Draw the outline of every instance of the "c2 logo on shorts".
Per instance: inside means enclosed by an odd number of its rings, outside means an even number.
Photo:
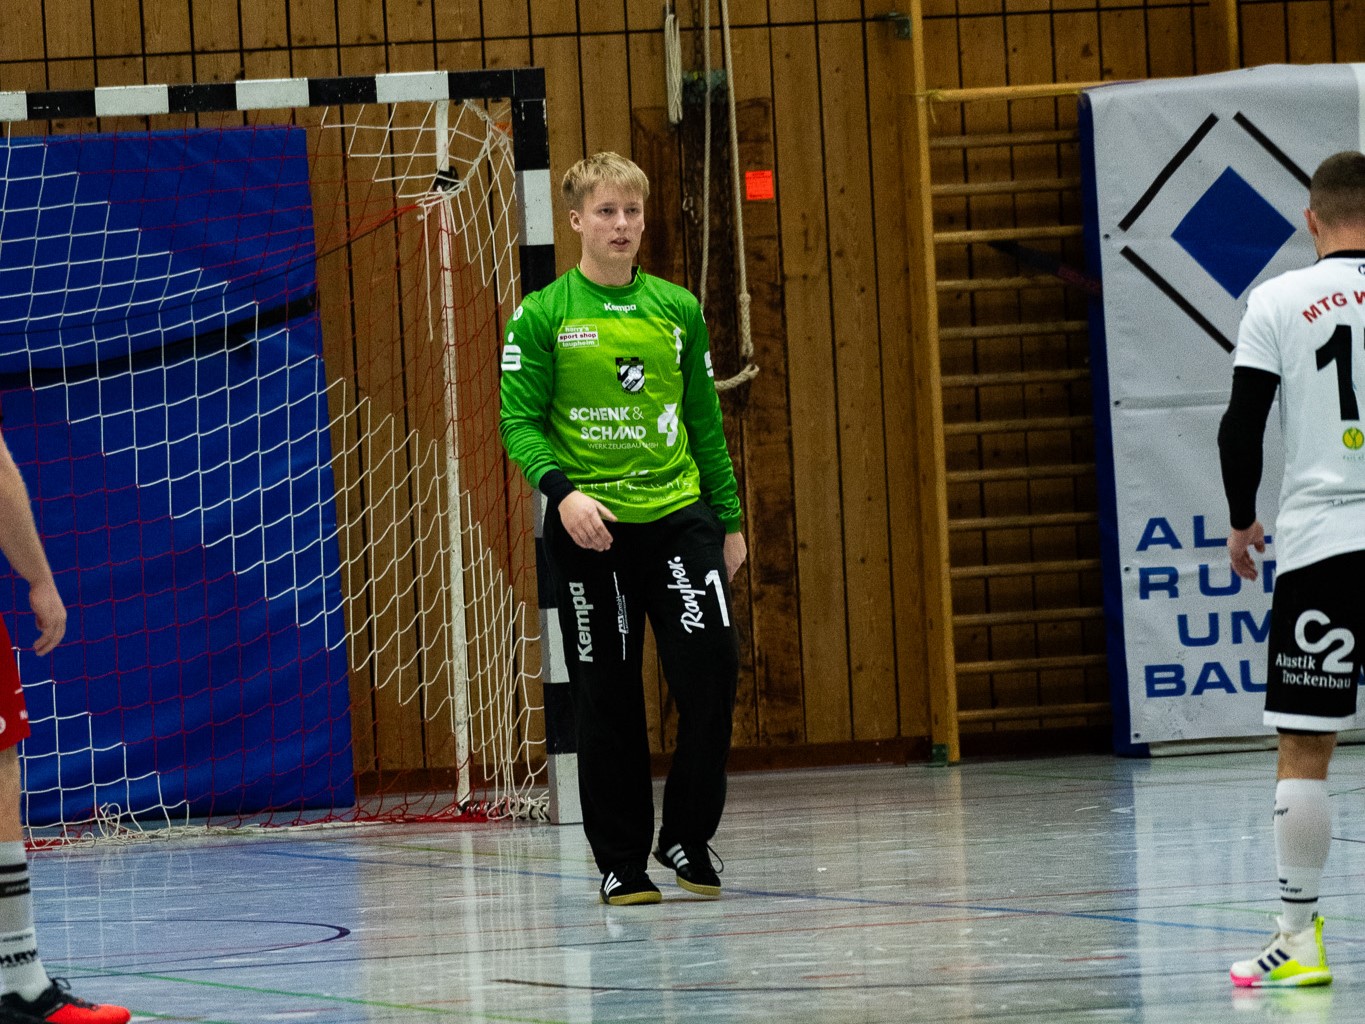
[[[1310,609],[1303,612],[1296,621],[1294,633],[1295,642],[1302,651],[1311,654],[1317,654],[1325,651],[1329,652],[1322,662],[1322,671],[1350,675],[1353,667],[1349,657],[1355,646],[1355,639],[1351,631],[1343,627],[1328,628],[1317,640],[1309,641],[1307,631],[1310,626],[1330,626],[1330,618],[1320,610]]]

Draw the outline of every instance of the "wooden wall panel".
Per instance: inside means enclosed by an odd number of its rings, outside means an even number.
[[[798,598],[791,571],[797,560],[796,536],[791,514],[794,498],[790,420],[786,322],[784,316],[778,199],[745,201],[742,206],[745,219],[754,360],[761,374],[724,405],[728,418],[743,425],[746,533],[750,559],[738,579],[747,586],[750,618],[745,647],[746,667],[740,691],[745,703],[741,721],[757,747],[800,743],[805,733]],[[741,168],[774,171],[776,193],[785,190],[776,149],[771,38],[767,28],[735,32],[736,92],[742,114],[740,129]]]
[[[784,200],[779,210],[787,328],[788,374],[791,406],[798,411],[791,423],[797,561],[794,567],[800,581],[800,625],[803,659],[805,739],[810,742],[831,742],[851,739],[852,724],[842,551],[843,515],[837,484],[838,437],[825,188],[826,177],[821,152],[808,132],[820,107],[820,60],[814,28],[781,26],[773,29],[773,76],[784,85],[773,97],[777,138],[777,171],[783,184]]]
[[[1339,62],[1356,62],[1365,61],[1365,2],[1361,0],[1334,0],[1332,7],[1333,60]]]
[[[481,5],[464,0],[431,0],[431,20],[434,27],[434,38],[441,42],[452,40],[470,40],[481,41],[483,37],[483,23]],[[448,67],[461,67],[478,66],[463,64]],[[415,0],[420,4],[424,0]]]
[[[1288,60],[1292,64],[1330,63],[1333,59],[1334,41],[1330,32],[1324,32],[1323,28],[1331,24],[1332,10],[1329,0],[1302,1],[1286,6],[1288,45]]]
[[[742,412],[727,401],[727,413],[744,425],[742,460],[745,482],[746,536],[751,557],[736,582],[747,586],[751,612],[745,647],[747,668],[741,680],[741,696],[745,697],[743,719],[756,746],[795,742],[803,733],[800,643],[798,602],[789,571],[796,561],[796,539],[789,513],[793,499],[791,448],[786,427],[789,414],[777,207],[774,202],[758,201],[744,203],[755,364],[761,368],[759,377],[748,385]],[[776,161],[772,128],[772,103],[768,100],[744,102],[740,145],[745,167],[772,168]]]
[[[576,0],[543,0],[530,6],[530,19],[529,33],[534,36],[569,35],[577,33],[578,17]]]
[[[1118,81],[1139,79],[1148,75],[1148,42],[1143,11],[1137,10],[1102,10],[1099,15],[1099,53],[1101,65],[1099,78]]]
[[[4,39],[5,53],[17,61],[25,61],[24,68],[32,67],[30,62],[37,62],[40,72],[43,68],[43,59],[47,49],[43,20],[32,12],[26,5],[13,4],[0,7],[0,38]],[[17,91],[33,88],[31,75],[21,76],[8,73],[9,68],[5,68],[6,73],[0,79],[0,89]],[[24,84],[11,84],[22,80]]]
[[[337,21],[339,8],[331,5],[317,3],[312,0],[288,0],[287,7],[289,42],[290,48],[294,50],[337,45],[339,39]],[[354,10],[358,5],[349,5],[348,10]]]
[[[223,4],[212,3],[208,0],[190,0],[191,82],[231,82],[242,70],[242,31],[236,10],[229,17]],[[166,81],[187,81],[183,77]],[[150,67],[146,69],[150,79]]]
[[[851,23],[824,27],[820,32],[821,82],[835,364],[838,475],[843,509],[843,567],[852,709],[852,739],[886,739],[899,734],[893,645],[887,643],[892,623],[885,442],[881,403],[882,357],[875,305],[876,257],[868,146],[860,143],[868,137],[866,85],[862,27]]]
[[[355,46],[363,47],[381,45],[386,42],[387,32],[386,4],[356,3],[342,3],[337,5],[333,29],[335,40],[339,46],[343,41],[348,47]],[[384,70],[381,50],[375,53],[380,58],[372,73]],[[397,19],[404,13],[401,7],[390,16]],[[415,12],[410,9],[406,12],[410,18]],[[314,6],[307,0],[303,1],[309,6]]]
[[[624,35],[589,35],[581,38],[579,65],[584,71],[582,84],[584,132],[582,144],[584,154],[607,150],[628,154],[631,146],[631,132],[630,119],[621,99],[629,96],[628,51]]]
[[[50,62],[71,58],[90,58],[96,51],[91,6],[83,0],[44,0],[43,7],[42,23],[46,30],[46,45],[41,50]],[[33,13],[30,6],[29,17]],[[87,86],[95,83],[87,81]]]
[[[654,0],[624,0],[625,15],[627,30],[633,33],[660,31],[662,26],[662,5]],[[595,0],[580,0],[581,6],[595,6]],[[679,6],[676,2],[675,7]]]
[[[1192,44],[1193,28],[1190,12],[1186,7],[1150,7],[1147,11],[1147,35],[1150,58],[1148,73],[1149,77],[1174,77],[1195,73],[1194,49]],[[1242,38],[1245,46],[1248,30],[1244,13]],[[1249,59],[1244,52],[1243,61],[1247,64],[1258,63]]]
[[[249,50],[287,50],[292,46],[298,45],[290,31],[288,0],[251,0],[238,5],[243,49]],[[196,5],[215,2],[215,0],[195,0]]]
[[[241,25],[236,8],[209,0],[190,0],[189,26],[192,44],[191,49],[196,61],[209,51],[239,50],[242,44]],[[165,20],[157,19],[157,38],[164,38],[163,33],[168,29],[169,15]],[[153,27],[149,20],[149,30]]]
[[[143,49],[141,6],[138,0],[109,0],[93,6],[93,36],[96,52],[102,56],[121,58],[140,70]],[[139,84],[142,80],[141,76],[126,78],[122,80],[100,80],[99,85]]]
[[[815,0],[769,0],[769,11],[772,24],[776,25],[807,24],[813,22],[816,18],[816,11]]]
[[[1220,72],[1229,69],[1226,54],[1227,46],[1223,32],[1213,12],[1212,5],[1196,5],[1191,10],[1194,36],[1195,72],[1201,74]]]
[[[434,37],[434,25],[433,16],[436,5],[426,0],[388,0],[384,5],[372,5],[380,9],[384,21],[380,29],[381,34],[372,41],[377,42],[387,41],[390,46],[405,43],[424,43],[430,53]],[[442,36],[454,26],[443,26]]]
[[[906,285],[910,274],[909,255],[905,240],[908,230],[900,182],[904,178],[899,149],[877,146],[871,149],[871,190],[876,250],[875,292],[881,342],[880,394],[886,461],[887,511],[894,673],[898,689],[899,727],[895,735],[920,736],[929,733],[929,704],[922,682],[929,673],[921,637],[925,612],[925,583],[919,565],[916,523],[920,522],[919,470],[915,440],[916,411],[913,396],[913,367],[909,341],[912,315]],[[877,28],[867,32],[868,78],[875,83],[897,73],[897,41],[893,34]],[[893,91],[872,89],[869,96],[869,121],[875,130],[888,129],[901,118]]]
[[[925,581],[915,573],[919,500],[907,328],[918,312],[908,305],[900,118],[886,84],[900,40],[864,0],[735,0],[741,170],[774,170],[777,199],[744,203],[758,379],[725,402],[745,500],[751,560],[734,591],[746,648],[735,734],[740,745],[767,748],[923,739],[928,729],[923,613]],[[41,18],[16,5],[0,15],[0,89],[67,88],[161,80],[204,80],[538,64],[547,72],[553,174],[587,153],[608,147],[650,163],[656,188],[645,252],[652,269],[681,282],[698,271],[686,253],[695,230],[682,180],[697,158],[664,121],[661,13],[657,0],[422,0],[329,4],[300,0],[38,0]],[[924,0],[926,72],[930,88],[1183,75],[1217,63],[1217,25],[1204,2],[1050,0]],[[953,565],[1086,558],[1097,550],[1090,431],[1079,429],[952,433],[946,441],[951,519],[1077,513],[1067,525],[968,525],[949,534]],[[939,293],[944,373],[958,376],[943,394],[947,422],[1087,414],[1090,393],[1084,381],[970,383],[969,375],[1084,365],[1085,339],[1073,332],[973,334],[979,326],[1084,318],[1082,298],[1044,281],[1003,288],[956,287]],[[1102,652],[1098,618],[988,623],[973,617],[1006,609],[1097,605],[1099,577],[1089,570],[960,577],[952,586],[959,661]],[[1365,13],[1359,0],[1245,0],[1239,6],[1243,63],[1365,60]],[[430,371],[427,355],[403,348],[412,299],[370,287],[365,265],[319,270],[357,315],[385,324],[373,352],[349,352],[327,340],[327,360],[398,422],[411,412],[402,374]],[[1095,700],[1105,684],[1102,667],[966,674],[959,684],[963,707]],[[1066,176],[1076,148],[1051,144],[932,151],[934,181],[970,185],[1013,178]],[[938,231],[1063,222],[1077,218],[1074,196],[1038,193],[936,197]],[[1067,128],[1076,116],[1069,100],[935,106],[937,135]],[[936,247],[941,278],[1022,275],[1013,257],[979,243]],[[651,647],[647,660],[652,745],[667,751],[675,725]],[[576,263],[577,241],[560,209],[555,218],[560,271]],[[692,3],[678,3],[686,67],[698,51]],[[413,510],[370,511],[368,528],[410,529]],[[362,758],[379,759],[411,737],[397,734],[358,746]],[[1075,263],[1079,244],[1067,240],[1038,246]],[[710,0],[715,67],[722,64],[717,0]],[[411,582],[400,578],[370,597],[382,605]],[[712,188],[725,189],[727,154],[719,152]],[[350,460],[345,473],[402,471]],[[711,289],[710,305],[731,301],[722,281]],[[718,326],[717,357],[735,342]],[[235,120],[266,123],[280,115],[268,112]]]
[[[1249,4],[1243,6],[1241,13],[1242,39],[1242,55],[1244,62],[1250,65],[1285,62],[1287,58],[1288,42],[1285,30],[1285,16],[1283,7],[1279,4]]]
[[[578,31],[584,33],[624,33],[626,25],[626,5],[624,0],[608,0],[602,3],[595,0],[577,0]],[[658,8],[662,5],[655,5],[655,23],[648,27],[655,28],[662,24],[662,15]]]
[[[513,37],[526,38],[530,33],[528,5],[504,0],[481,0],[483,15],[483,28],[484,38],[491,40]],[[552,6],[561,0],[547,0]]]

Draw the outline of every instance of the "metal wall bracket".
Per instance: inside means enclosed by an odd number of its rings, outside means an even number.
[[[907,40],[912,37],[912,21],[910,15],[893,10],[882,15],[874,16],[871,20],[886,21],[892,24],[898,39]]]

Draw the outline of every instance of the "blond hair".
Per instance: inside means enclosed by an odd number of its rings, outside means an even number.
[[[632,161],[614,152],[605,151],[596,153],[575,163],[564,175],[561,188],[570,209],[580,210],[588,196],[597,186],[604,184],[615,185],[628,192],[638,193],[642,199],[648,198],[649,192],[648,178],[642,169]]]

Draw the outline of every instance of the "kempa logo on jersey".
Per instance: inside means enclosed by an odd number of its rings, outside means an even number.
[[[676,556],[667,563],[674,578],[674,583],[669,584],[667,588],[677,591],[682,599],[684,609],[679,622],[690,635],[695,629],[705,629],[702,607],[697,599],[706,592],[692,587],[684,565],[680,556]]]
[[[598,342],[598,333],[595,325],[581,325],[565,326],[557,337],[557,343],[560,348],[573,348],[596,347]]]
[[[621,313],[637,311],[638,307],[636,304],[623,305],[607,302],[603,302],[604,311]]]
[[[578,630],[577,651],[580,662],[592,662],[593,646],[590,625],[590,613],[594,606],[586,601],[585,587],[582,583],[570,582],[569,586]]]

